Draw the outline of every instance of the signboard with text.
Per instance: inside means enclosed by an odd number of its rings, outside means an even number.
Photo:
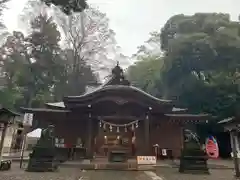
[[[137,164],[144,165],[156,165],[156,156],[137,156]]]
[[[33,114],[31,113],[25,113],[24,115],[23,124],[26,126],[32,126],[33,118]]]

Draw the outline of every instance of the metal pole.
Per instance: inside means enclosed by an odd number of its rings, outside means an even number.
[[[27,135],[25,133],[22,146],[21,154],[20,163],[20,168],[22,168],[23,160],[24,156],[24,152],[26,143],[26,139]]]
[[[238,151],[237,153],[236,141],[235,136],[236,138],[236,133],[235,131],[231,131],[230,133],[232,141],[233,158],[236,176],[236,177],[240,177],[239,163],[238,158],[238,153],[237,155]]]

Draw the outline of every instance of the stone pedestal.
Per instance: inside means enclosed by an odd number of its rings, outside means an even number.
[[[38,172],[55,171],[57,168],[58,163],[59,165],[59,161],[56,160],[56,156],[55,139],[53,131],[54,130],[53,126],[50,126],[46,129],[42,130],[42,132],[41,136],[36,145],[33,149],[33,151],[30,155],[27,171],[36,172]]]
[[[196,173],[209,174],[209,171],[207,165],[207,159],[208,159],[206,155],[203,150],[197,149],[183,149],[180,160],[180,164],[179,171],[181,173]]]
[[[35,147],[33,151],[30,155],[29,163],[28,164],[27,171],[35,172],[39,172],[54,171],[57,169],[58,162],[55,157],[55,149],[51,148],[53,149],[39,147]]]
[[[180,162],[179,172],[182,173],[194,173],[209,174],[209,171],[207,166],[207,162],[208,158],[206,154],[202,149],[197,136],[193,131],[186,129],[184,131],[184,144],[183,149],[181,153]]]
[[[108,157],[109,155],[108,159],[109,157],[109,162],[126,162],[127,160],[127,153],[124,151],[110,151]]]

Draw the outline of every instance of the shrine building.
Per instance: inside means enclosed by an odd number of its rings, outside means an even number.
[[[46,108],[22,108],[23,113],[31,113],[34,115],[32,128],[31,131],[37,128],[42,128],[46,127],[50,124],[55,126],[56,142],[57,147],[62,149],[71,150],[72,155],[68,154],[68,158],[75,159],[81,158],[82,156],[90,158],[97,157],[106,157],[111,151],[118,150],[126,152],[131,157],[139,155],[156,155],[161,158],[162,150],[166,150],[167,154],[174,158],[179,158],[184,144],[183,131],[186,124],[197,123],[204,123],[211,117],[206,114],[187,114],[187,110],[176,108],[172,100],[159,99],[135,87],[125,78],[121,67],[118,64],[112,71],[111,78],[105,83],[93,91],[79,96],[68,96],[63,98],[63,102],[57,103],[46,103]]]

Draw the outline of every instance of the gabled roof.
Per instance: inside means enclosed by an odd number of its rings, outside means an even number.
[[[64,103],[66,107],[74,106],[74,103],[78,104],[78,106],[86,106],[86,105],[94,103],[98,98],[105,96],[116,96],[125,98],[126,97],[130,97],[137,100],[140,99],[148,106],[154,105],[158,106],[158,105],[162,106],[164,105],[169,106],[170,110],[173,106],[173,104],[171,100],[166,100],[157,98],[147,93],[142,90],[135,87],[131,86],[129,81],[125,79],[122,68],[117,64],[117,66],[113,68],[112,73],[110,76],[109,80],[107,81],[102,85],[98,88],[91,92],[78,96],[68,96],[63,98]]]
[[[135,93],[140,96],[150,99],[159,103],[164,103],[169,104],[173,101],[169,100],[167,100],[159,99],[133,86],[117,85],[106,85],[108,86],[104,86],[92,92],[79,96],[69,96],[64,98],[64,102],[77,102],[75,101],[81,102],[92,99],[93,98],[98,96],[102,93],[121,93],[121,94],[125,92],[128,93]]]

